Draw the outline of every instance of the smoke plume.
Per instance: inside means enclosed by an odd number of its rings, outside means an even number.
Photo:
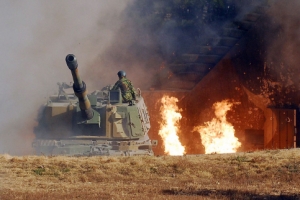
[[[270,3],[270,7],[266,10],[266,14],[259,20],[254,28],[249,33],[246,40],[246,48],[234,59],[236,63],[237,69],[240,72],[241,78],[247,88],[256,94],[261,94],[270,102],[268,106],[281,107],[289,108],[287,107],[297,108],[299,103],[300,94],[299,93],[299,75],[300,69],[298,65],[300,52],[299,47],[300,42],[299,37],[299,31],[300,15],[296,13],[300,6],[299,1],[295,0],[289,1],[277,1]]]
[[[31,143],[34,137],[33,130],[37,123],[37,119],[40,106],[45,102],[47,97],[58,91],[57,82],[71,82],[72,78],[64,59],[67,54],[72,53],[77,56],[81,77],[87,84],[88,90],[100,89],[108,84],[113,84],[117,79],[117,71],[125,70],[129,79],[131,79],[135,87],[150,88],[156,80],[154,77],[163,62],[175,58],[177,54],[188,49],[189,45],[204,42],[206,38],[214,33],[218,34],[218,28],[220,20],[216,19],[216,23],[208,28],[203,25],[196,27],[199,32],[185,24],[184,28],[191,31],[185,32],[180,28],[176,28],[176,20],[184,22],[181,18],[170,15],[164,9],[171,1],[119,0],[96,0],[82,1],[78,0],[26,1],[0,1],[0,25],[1,59],[0,88],[2,92],[0,99],[1,110],[0,119],[0,153],[21,154],[32,154]],[[290,79],[298,91],[299,83],[298,77],[299,49],[299,30],[298,26],[300,18],[296,11],[300,8],[298,1],[279,1],[269,12],[269,18],[262,23],[268,24],[258,31],[256,37],[262,40],[260,49],[252,46],[256,53],[249,53],[250,47],[246,52],[249,58],[241,57],[241,76],[247,80],[256,78],[258,68],[248,65],[249,61],[256,60],[262,74],[265,60],[270,70],[270,83],[279,82],[284,76],[283,86],[290,86]],[[250,7],[243,1],[227,1],[240,3],[227,6],[219,16],[225,16],[226,12],[234,13],[226,20],[241,19]],[[208,16],[205,10],[207,1],[203,1],[203,6],[196,8],[185,8],[182,14],[192,13],[195,19],[203,19],[203,22],[211,20],[215,15]],[[138,10],[139,3],[148,3],[145,10]],[[147,24],[153,18],[154,24]],[[160,16],[161,12],[167,15]],[[161,20],[155,20],[159,16]],[[249,85],[253,84],[250,80]]]
[[[0,23],[1,61],[0,86],[2,93],[0,100],[1,109],[0,120],[0,153],[6,153],[20,155],[32,153],[31,144],[33,137],[33,128],[36,124],[39,108],[46,101],[46,97],[58,90],[56,82],[71,82],[72,78],[64,59],[67,54],[72,53],[76,55],[79,63],[79,69],[81,73],[94,62],[96,56],[100,54],[110,44],[115,32],[119,29],[120,23],[120,16],[129,1],[125,0],[116,0],[112,1],[106,0],[100,1],[92,0],[88,1],[72,0],[58,1],[60,0],[44,1],[30,0],[32,1],[0,1]],[[83,75],[83,80],[89,77]]]

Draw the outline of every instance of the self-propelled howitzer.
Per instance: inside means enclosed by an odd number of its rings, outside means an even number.
[[[38,154],[49,155],[67,155],[74,156],[104,155],[108,156],[113,155],[153,155],[152,147],[158,143],[149,139],[148,132],[150,128],[150,120],[146,105],[139,89],[136,96],[137,102],[122,103],[122,98],[120,90],[111,91],[109,86],[105,87],[101,91],[97,90],[88,95],[85,82],[80,79],[77,60],[74,55],[70,54],[66,56],[66,63],[71,71],[74,83],[73,86],[63,83],[59,83],[59,94],[50,96],[43,110],[42,116],[36,129],[36,135],[37,137],[33,143],[33,146]],[[68,93],[66,89],[73,87],[73,91]]]

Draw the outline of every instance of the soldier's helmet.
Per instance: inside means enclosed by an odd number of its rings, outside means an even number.
[[[119,78],[124,77],[126,77],[126,72],[124,71],[119,71],[117,74]]]

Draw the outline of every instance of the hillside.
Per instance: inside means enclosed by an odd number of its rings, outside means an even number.
[[[18,157],[7,155],[0,155],[0,199],[102,199],[209,199],[300,199],[300,174],[300,150],[296,149],[286,150],[258,151],[245,153],[217,155],[219,154],[176,157],[165,156],[155,157],[67,157],[57,156],[53,157],[35,156]]]

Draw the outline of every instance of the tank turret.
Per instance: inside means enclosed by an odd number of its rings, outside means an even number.
[[[59,85],[59,91],[58,95],[51,95],[45,105],[44,111],[37,130],[43,130],[43,133],[37,133],[33,146],[36,150],[38,154],[49,155],[68,155],[72,156],[93,155],[103,155],[107,156],[114,155],[153,155],[152,146],[156,145],[157,141],[150,140],[148,133],[150,126],[150,118],[143,98],[139,89],[136,98],[138,103],[122,103],[122,98],[120,90],[111,91],[108,85],[101,90],[97,90],[89,94],[86,88],[86,84],[81,79],[79,75],[77,59],[73,54],[68,54],[65,59],[67,65],[71,71],[73,80],[73,92],[69,94],[66,90],[72,86],[64,83]]]

